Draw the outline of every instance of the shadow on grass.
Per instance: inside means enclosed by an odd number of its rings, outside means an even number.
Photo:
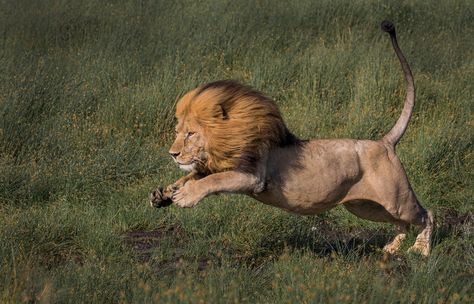
[[[257,250],[250,254],[242,254],[236,250],[226,247],[224,256],[217,257],[211,251],[208,256],[201,256],[193,258],[186,257],[186,248],[193,238],[181,228],[177,226],[162,227],[151,231],[139,230],[126,232],[122,235],[124,243],[133,251],[134,255],[139,263],[150,263],[155,265],[158,272],[163,275],[173,275],[182,268],[200,272],[207,269],[210,263],[217,265],[221,264],[223,258],[235,261],[235,268],[244,265],[253,268],[260,268],[263,264],[278,258],[285,249],[300,251],[308,251],[321,258],[335,255],[359,259],[360,258],[380,255],[380,260],[383,260],[382,248],[394,237],[394,233],[385,229],[371,229],[363,227],[346,228],[337,226],[324,219],[311,226],[294,230],[284,235],[270,235],[260,242]],[[460,213],[453,209],[445,209],[434,234],[433,243],[434,248],[444,240],[462,233],[474,225],[474,216],[472,212]],[[390,274],[397,268],[397,273],[409,271],[406,259],[394,255],[391,268],[387,268],[386,272]],[[154,255],[155,252],[162,252],[161,256]]]
[[[391,241],[395,234],[391,231],[376,229],[369,229],[362,227],[357,227],[349,230],[341,227],[331,227],[330,223],[324,220],[320,222],[317,226],[310,228],[315,231],[313,234],[303,233],[289,235],[286,241],[288,247],[299,249],[308,249],[318,255],[323,256],[330,255],[334,253],[344,255],[356,253],[358,255],[364,255],[373,253],[382,249],[387,243]],[[461,213],[455,209],[448,208],[441,210],[437,220],[437,224],[433,234],[433,248],[444,240],[455,236],[459,236],[474,226],[474,214],[470,212]],[[415,235],[419,231],[413,231]]]
[[[328,221],[322,220],[314,225],[303,230],[296,230],[284,236],[283,239],[276,242],[269,240],[262,242],[261,246],[267,248],[263,252],[271,253],[277,256],[286,248],[299,251],[308,251],[319,257],[328,257],[334,255],[360,257],[371,255],[381,250],[393,236],[384,229],[369,229],[365,227],[358,227],[348,228],[335,226]],[[257,260],[266,260],[265,254],[262,256],[253,256],[252,260],[258,264]]]
[[[389,241],[390,237],[386,231],[369,229],[362,227],[353,228],[349,230],[344,228],[327,226],[325,227],[311,227],[312,233],[302,236],[294,235],[287,239],[287,246],[296,249],[307,249],[311,251],[315,254],[322,257],[334,254],[342,255],[353,254],[360,256],[373,253],[379,250]],[[327,224],[323,223],[318,226]]]
[[[330,257],[334,255],[350,258],[362,258],[372,256],[379,257],[381,261],[387,261],[387,258],[403,269],[406,265],[401,261],[406,261],[402,256],[397,254],[389,257],[383,255],[382,251],[383,247],[391,241],[395,237],[395,232],[391,229],[372,229],[364,227],[357,227],[349,228],[338,226],[329,221],[321,220],[311,227],[292,231],[292,232],[282,236],[269,237],[260,243],[260,250],[254,254],[241,258],[242,262],[248,265],[257,267],[270,259],[278,257],[285,248],[292,250],[312,252],[315,256],[322,257]],[[437,245],[455,236],[462,237],[474,226],[474,217],[473,212],[461,213],[454,209],[445,209],[438,217],[438,223],[433,233],[432,248],[436,249]],[[407,240],[403,246],[407,248],[412,245],[413,240]],[[410,234],[415,238],[417,232],[414,228]],[[404,253],[405,249],[399,253]]]
[[[453,208],[443,208],[437,218],[435,218],[436,222],[436,227],[434,231],[432,243],[433,247],[454,236],[461,236],[474,228],[474,213],[471,211],[462,213],[457,210]]]

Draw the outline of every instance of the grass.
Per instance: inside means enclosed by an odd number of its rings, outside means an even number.
[[[473,171],[474,11],[469,0],[425,1],[283,1],[100,1],[0,1],[0,273],[0,303],[35,302],[63,302],[114,303],[118,302],[289,303],[471,303],[474,297]],[[186,91],[208,81],[231,77],[254,86],[276,100],[291,131],[303,138],[349,137],[378,139],[390,128],[401,111],[405,83],[387,37],[377,26],[384,18],[396,22],[400,44],[412,66],[417,86],[417,99],[414,118],[397,149],[422,205],[434,211],[438,222],[432,255],[426,259],[404,253],[387,262],[381,262],[381,248],[393,235],[392,227],[360,220],[338,208],[319,216],[307,217],[293,215],[237,195],[224,195],[208,198],[193,210],[151,209],[146,202],[150,190],[173,181],[181,174],[166,154],[173,137],[174,102]],[[404,249],[415,239],[412,233]]]

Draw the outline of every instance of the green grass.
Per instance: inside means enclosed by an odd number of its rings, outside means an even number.
[[[474,297],[474,153],[474,102],[474,9],[470,0],[424,1],[292,1],[109,1],[24,0],[0,2],[0,273],[0,303],[57,302],[109,303],[124,302],[281,303],[471,303]],[[319,216],[306,217],[290,214],[237,195],[212,196],[190,211],[172,207],[157,210],[148,207],[147,198],[150,190],[173,181],[181,174],[166,153],[174,135],[174,103],[186,91],[210,80],[233,78],[254,86],[276,100],[290,129],[301,138],[347,137],[377,139],[390,129],[402,109],[405,82],[387,36],[379,30],[379,23],[386,18],[396,22],[399,41],[413,70],[417,87],[415,115],[397,150],[422,205],[434,211],[438,222],[432,255],[426,259],[403,253],[387,263],[380,262],[382,246],[394,235],[391,226],[363,221],[338,208]],[[412,233],[404,249],[415,239]]]

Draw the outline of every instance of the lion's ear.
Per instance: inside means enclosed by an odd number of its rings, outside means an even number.
[[[225,120],[229,119],[226,109],[221,105],[220,106],[222,117],[222,119]]]

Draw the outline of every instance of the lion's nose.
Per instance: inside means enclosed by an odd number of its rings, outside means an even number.
[[[169,153],[171,156],[172,157],[175,159],[179,156],[180,152],[169,151]]]

